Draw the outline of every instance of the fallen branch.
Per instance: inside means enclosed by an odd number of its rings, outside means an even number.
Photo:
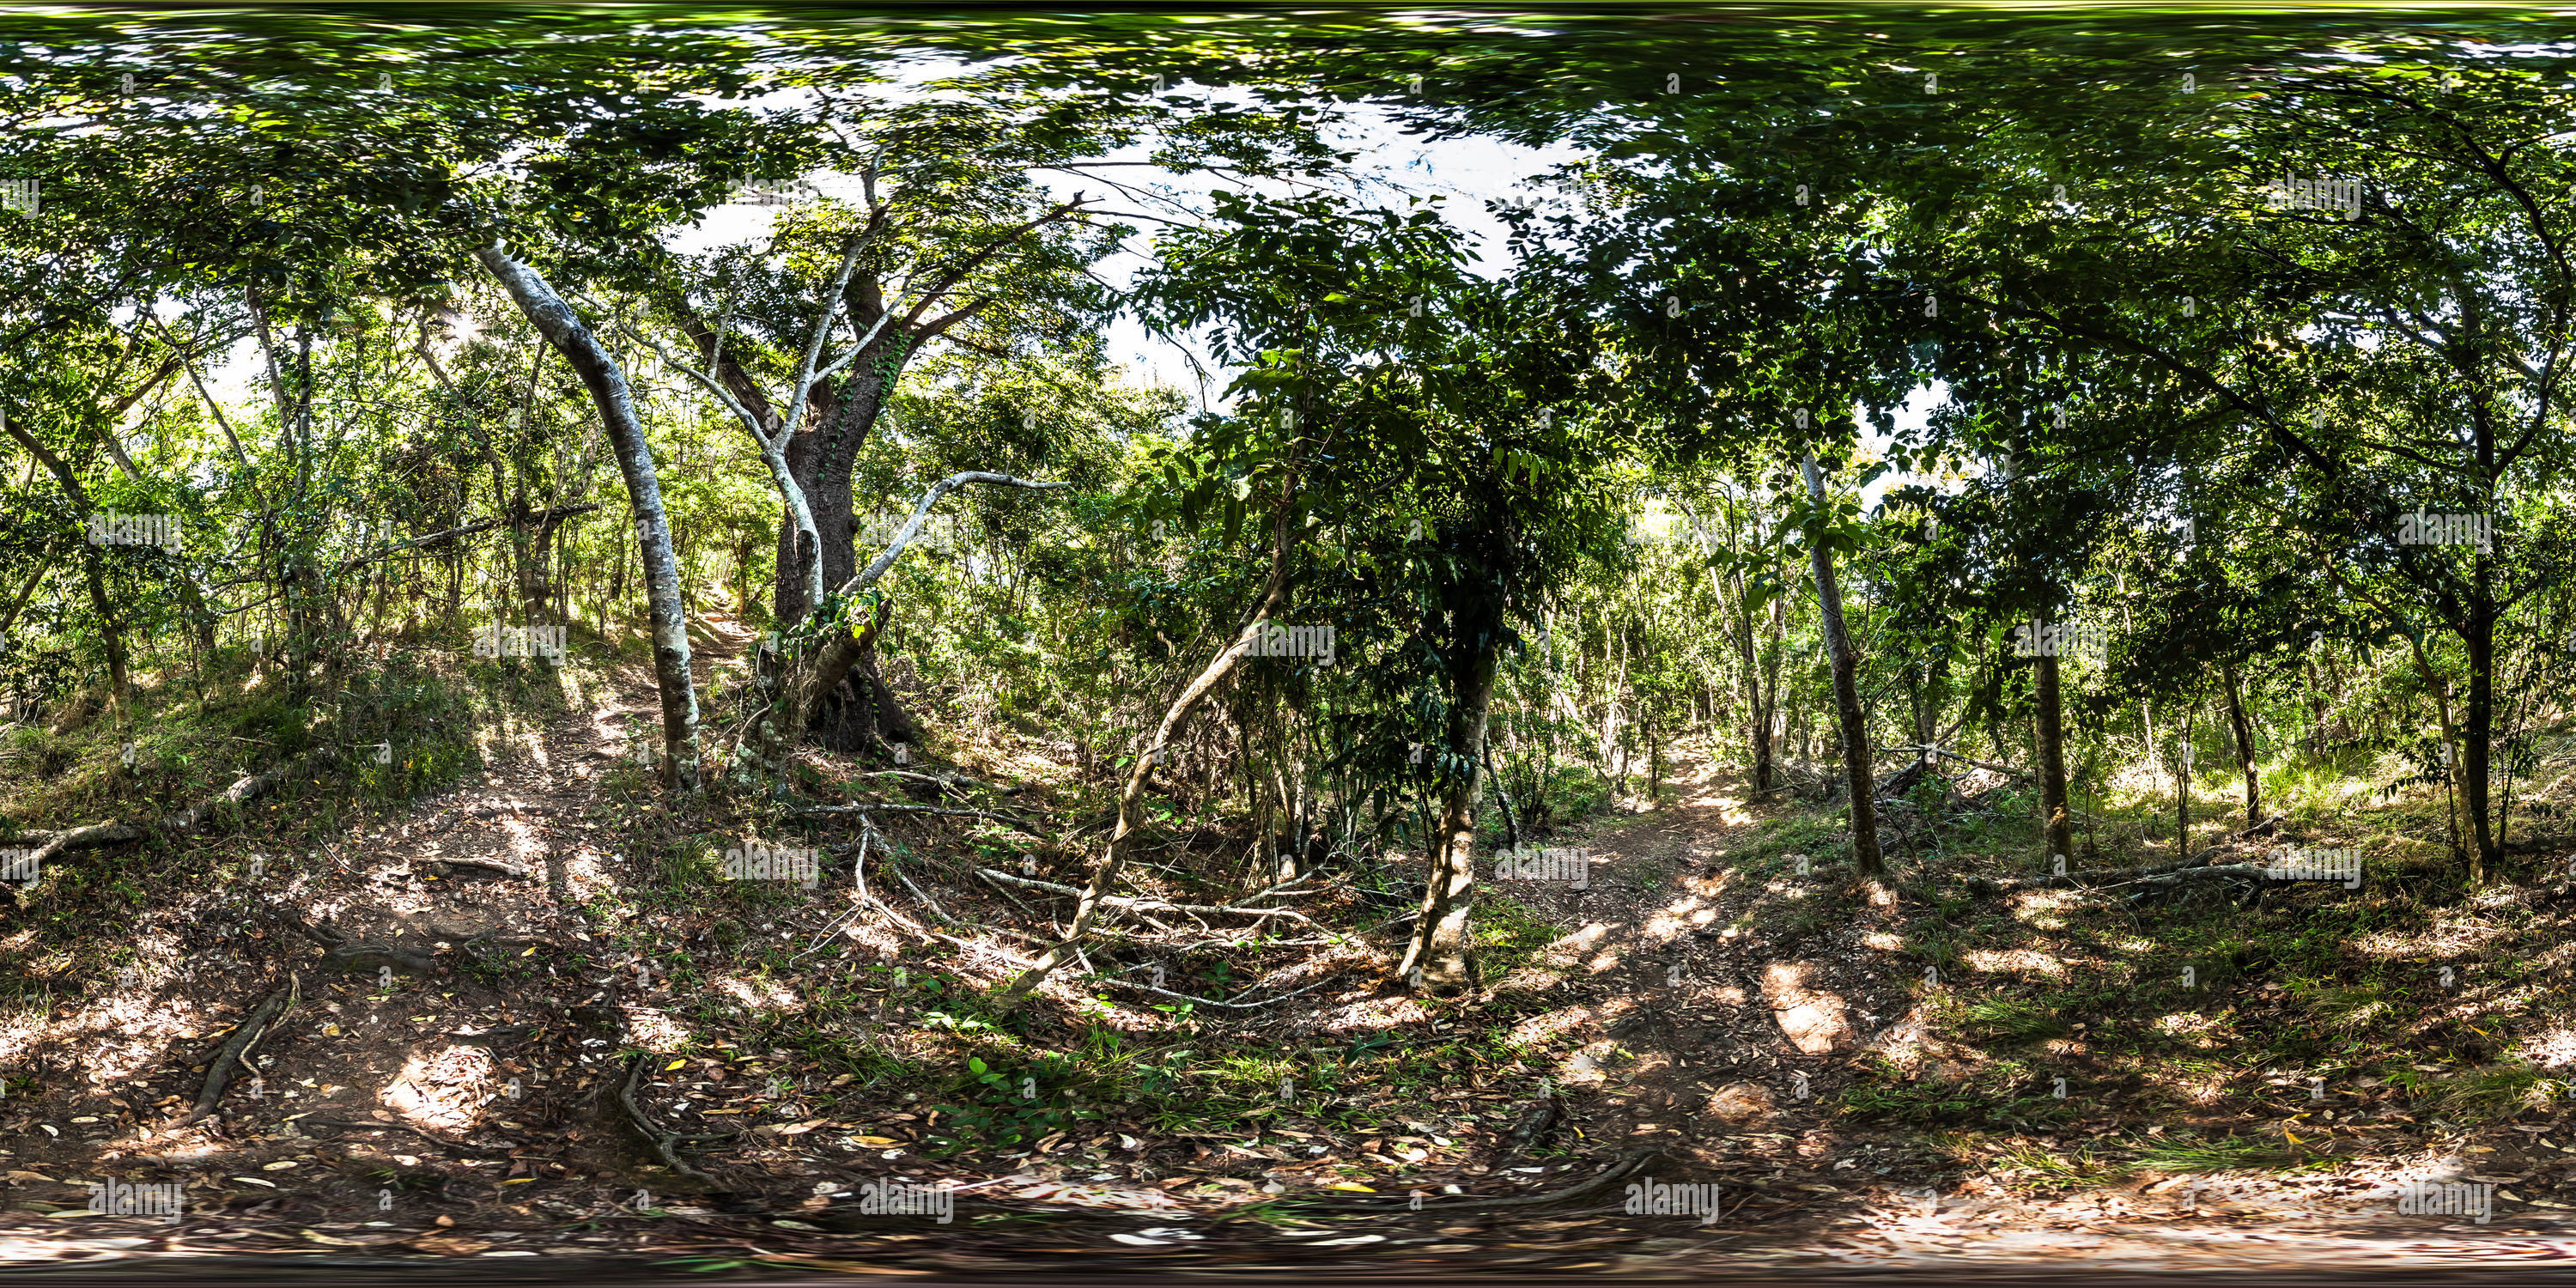
[[[1236,914],[1262,916],[1284,916],[1312,925],[1312,919],[1288,909],[1185,904],[1123,896],[1102,896],[1103,905],[1134,911],[1173,911],[1200,914]],[[1075,897],[1085,894],[1081,889],[1000,872],[992,869],[978,869],[979,874],[991,881]]]
[[[997,822],[1042,840],[1044,835],[1027,823],[1004,815],[988,811],[890,803],[860,803],[843,805],[809,807],[789,812],[789,818],[829,817],[844,814],[909,813],[985,819]]]
[[[469,868],[494,872],[516,879],[533,879],[533,874],[525,869],[509,864],[470,858],[425,859],[424,863],[444,865],[451,868]]]
[[[295,762],[263,774],[243,776],[223,792],[146,826],[116,821],[53,832],[32,857],[37,865],[68,851],[103,847],[143,839],[154,831],[173,833],[188,831],[210,817],[220,806],[244,804],[308,767],[304,762]],[[316,759],[330,759],[328,750],[314,754]]]
[[[178,1126],[189,1126],[212,1114],[234,1077],[234,1070],[267,1029],[300,992],[297,977],[290,973],[288,984],[273,991],[240,1023],[209,1065],[207,1079],[189,1115]]]

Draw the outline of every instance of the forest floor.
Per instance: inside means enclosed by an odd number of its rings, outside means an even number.
[[[2244,922],[2231,905],[2174,928],[2104,892],[1996,884],[1989,855],[1910,852],[1896,903],[1873,908],[1839,878],[1825,816],[1795,801],[1757,808],[1708,755],[1684,753],[1664,795],[1532,843],[1574,854],[1578,866],[1483,887],[1486,974],[1476,994],[1415,998],[1389,980],[1398,945],[1347,874],[1293,892],[1311,940],[1230,931],[1172,950],[1131,923],[1033,1008],[1004,1018],[984,1004],[1065,901],[973,876],[980,865],[1076,881],[1083,851],[927,816],[879,816],[907,919],[879,915],[850,885],[843,823],[828,824],[822,888],[717,881],[668,853],[776,823],[672,817],[642,790],[629,732],[652,711],[649,676],[632,668],[571,677],[561,712],[490,737],[482,775],[319,839],[299,831],[291,799],[185,848],[76,855],[124,865],[125,904],[30,886],[0,928],[0,970],[28,981],[0,1022],[0,1261],[16,1268],[255,1263],[332,1274],[516,1257],[544,1278],[614,1260],[628,1273],[1228,1273],[1790,1275],[1892,1267],[2126,1270],[2290,1266],[2326,1271],[2565,1260],[2575,1234],[2576,1133],[2562,1108],[2465,1034],[2554,1022],[2566,890],[2529,881],[2476,908],[2424,911],[2394,957],[2518,967],[2431,999],[2333,992],[2344,1047],[2329,1100],[2261,1040],[2322,994],[2254,940],[2211,950],[2187,999],[2121,965],[2160,933]],[[963,747],[907,772],[971,771],[993,813],[1069,818],[1071,774],[1032,745]],[[281,994],[287,1000],[211,1118],[188,1121],[227,1037]],[[2395,1213],[2404,1181],[2493,1184],[2493,1220]],[[180,1185],[176,1219],[90,1213],[86,1181]],[[872,1185],[946,1186],[954,1218],[862,1212]],[[1627,1211],[1630,1184],[1714,1196],[1716,1213]],[[2307,889],[2260,906],[2259,918],[2315,918],[2336,893]],[[701,657],[721,667],[748,636],[709,621]],[[1179,977],[1163,995],[1111,979],[1167,960]],[[1196,989],[1232,990],[1234,1008],[1156,1001]]]

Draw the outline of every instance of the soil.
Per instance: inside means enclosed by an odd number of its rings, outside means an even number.
[[[649,676],[638,670],[494,751],[488,776],[306,855],[269,853],[240,881],[178,881],[172,855],[128,857],[162,893],[123,933],[137,950],[133,974],[69,993],[32,1028],[0,1033],[10,1097],[0,1104],[0,1260],[21,1269],[142,1265],[209,1274],[242,1264],[326,1274],[474,1264],[487,1276],[672,1273],[1339,1273],[1771,1277],[1865,1270],[2280,1268],[2350,1270],[2565,1260],[2576,1210],[2529,1196],[2563,1183],[2570,1129],[2558,1120],[2439,1141],[2394,1134],[2302,1172],[2137,1178],[2059,1193],[2003,1187],[1927,1150],[1922,1134],[1857,1126],[1827,1109],[1873,1057],[1933,1079],[1953,1074],[1886,939],[1923,910],[1844,899],[1830,918],[1736,924],[1752,902],[1784,891],[1730,858],[1764,814],[1705,756],[1683,759],[1669,801],[1539,843],[1581,853],[1583,879],[1495,883],[1565,933],[1469,1000],[1510,1004],[1521,1032],[1570,1034],[1572,1049],[1538,1087],[1497,1074],[1461,1101],[1423,1104],[1407,1135],[1345,1140],[1296,1107],[1226,1139],[1070,1133],[1023,1154],[925,1158],[917,1105],[846,1103],[821,1072],[739,1034],[730,1059],[681,1054],[671,988],[614,946],[648,934],[715,955],[713,925],[678,920],[641,927],[601,916],[602,896],[655,877],[604,840],[626,819],[602,781],[632,757],[625,730],[652,712]],[[1393,988],[1383,939],[1309,955],[1259,981],[1270,995],[1311,987],[1294,1004],[1231,1019],[1295,1040],[1388,1032],[1430,1038],[1464,1015]],[[231,1028],[280,988],[296,997],[211,1118],[189,1113]],[[2494,1220],[2395,1215],[2392,1184],[2401,1174],[2497,1182]],[[86,1181],[181,1185],[177,1219],[90,1213]],[[872,1184],[954,1184],[954,1219],[862,1212]],[[1629,1183],[1716,1187],[1716,1216],[1627,1212]],[[662,1131],[718,1137],[679,1145],[675,1171],[623,1107],[624,1047],[646,1050],[637,1103]],[[820,899],[744,929],[823,944],[842,904]],[[986,889],[943,888],[939,899],[965,921],[1044,928]],[[1026,945],[991,938],[949,965],[999,984]],[[718,666],[747,636],[714,621],[700,662]]]

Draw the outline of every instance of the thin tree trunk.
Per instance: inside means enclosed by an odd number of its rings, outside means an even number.
[[[698,720],[679,571],[653,458],[624,373],[614,357],[535,269],[509,256],[497,242],[476,251],[479,260],[582,378],[602,416],[630,494],[644,568],[664,731],[661,779],[666,786],[693,790],[699,785]]]
[[[2178,831],[2177,862],[2188,862],[2191,856],[2188,840],[2190,821],[2190,795],[2192,771],[2192,712],[2190,703],[2186,701],[2181,718],[2177,766],[2177,821]]]
[[[1433,838],[1432,862],[1421,907],[1397,975],[1420,987],[1475,986],[1478,974],[1469,927],[1474,879],[1473,862],[1477,806],[1483,787],[1483,748],[1489,727],[1491,694],[1498,650],[1489,643],[1475,648],[1475,660],[1449,728],[1450,765],[1466,764],[1466,772],[1451,778]],[[1499,632],[1485,632],[1487,642],[1498,637]]]
[[[2252,732],[2244,707],[2239,674],[2233,662],[2222,662],[2222,678],[2227,690],[2228,714],[2245,787],[2246,826],[2249,830],[2262,822],[2259,775],[2255,758]]]
[[[1123,866],[1127,841],[1137,825],[1138,805],[1161,753],[1172,744],[1202,700],[1236,669],[1287,601],[1289,556],[1294,529],[1291,503],[1296,488],[1292,478],[1284,480],[1273,523],[1272,567],[1262,596],[1233,639],[1170,704],[1151,741],[1143,748],[1130,769],[1120,797],[1114,829],[1078,903],[1076,913],[1065,936],[1005,989],[999,1001],[1005,1012],[1015,1008],[1054,971],[1075,958],[1098,913],[1108,899]]]
[[[1828,651],[1851,797],[1850,812],[1855,860],[1863,883],[1881,888],[1888,872],[1877,841],[1872,754],[1856,686],[1856,655],[1847,633],[1831,550],[1825,540],[1820,517],[1818,531],[1811,535],[1811,554],[1821,620]],[[1828,513],[1828,496],[1814,455],[1807,455],[1803,468],[1810,495],[1820,514]]]
[[[2037,744],[2048,854],[2072,858],[2073,844],[2064,753],[2059,665],[2058,658],[2043,650],[2037,661]]]

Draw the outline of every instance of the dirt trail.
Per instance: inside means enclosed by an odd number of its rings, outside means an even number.
[[[959,1193],[955,1221],[860,1212],[853,1192],[872,1178],[931,1176],[914,1156],[801,1123],[793,1095],[712,1108],[743,1081],[656,1069],[642,1096],[649,1110],[767,1129],[727,1144],[721,1182],[697,1185],[661,1170],[616,1103],[620,1035],[667,1053],[669,987],[621,962],[585,906],[593,895],[644,876],[631,860],[590,843],[606,820],[598,783],[628,754],[627,722],[650,718],[650,686],[638,672],[494,752],[489,775],[305,860],[284,856],[251,890],[212,890],[135,930],[148,960],[205,959],[60,1008],[42,1045],[84,1052],[77,1079],[52,1066],[42,1095],[1,1105],[0,1262],[65,1264],[181,1257],[209,1267],[245,1257],[379,1271],[476,1257],[544,1256],[542,1276],[570,1277],[592,1261],[673,1258],[786,1272],[1192,1271],[1455,1275],[1499,1271],[1713,1277],[1872,1270],[2302,1268],[2322,1271],[2561,1261],[2576,1244],[2576,1221],[2499,1200],[2495,1222],[2395,1215],[2383,1168],[2358,1162],[2332,1173],[2164,1178],[2054,1197],[1959,1180],[1910,1134],[1856,1126],[1828,1111],[1862,1052],[1904,1038],[1909,1001],[1887,940],[1906,911],[1856,912],[1784,856],[1759,852],[1739,783],[1704,757],[1683,757],[1663,809],[1606,819],[1542,846],[1581,852],[1581,879],[1506,879],[1491,888],[1568,930],[1489,988],[1525,1011],[1524,1031],[1579,1032],[1584,1040],[1556,1073],[1569,1161],[1516,1170],[1398,1166],[1369,1193],[1181,1194],[1103,1170],[1086,1183],[1039,1159]],[[302,1006],[261,1048],[258,1096],[235,1090],[217,1121],[176,1126],[222,1034],[273,986],[281,957],[307,964]],[[1639,1182],[1715,1186],[1722,1215],[1630,1213],[1618,1184],[1540,1208],[1478,1207],[1479,1195],[1574,1188],[1625,1156]],[[329,976],[266,914],[300,908],[350,936],[431,954],[433,969]],[[83,1213],[85,1179],[184,1185],[179,1221]],[[515,973],[462,969],[463,941],[484,933],[508,946]],[[1831,915],[1781,919],[1781,900],[1803,900]],[[1758,926],[1736,925],[1757,898],[1769,902]]]

